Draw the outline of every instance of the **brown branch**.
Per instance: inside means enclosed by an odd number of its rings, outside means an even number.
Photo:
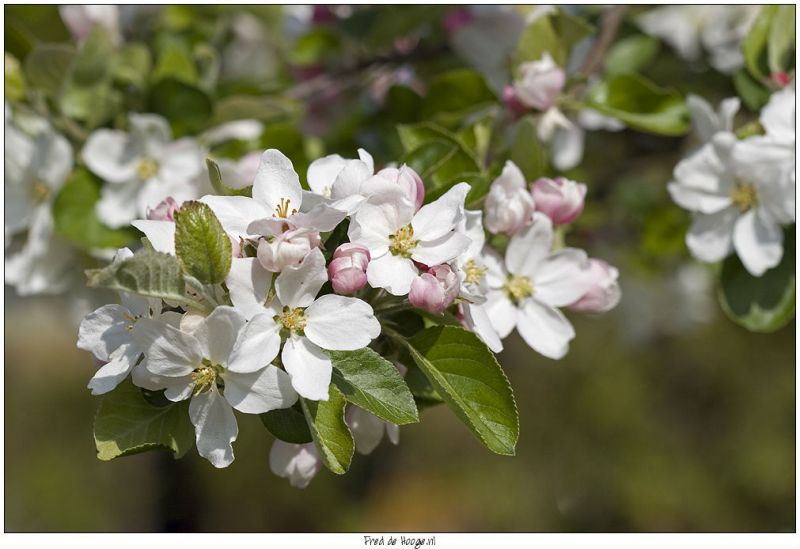
[[[585,78],[589,77],[600,69],[606,54],[613,42],[623,21],[628,6],[623,5],[614,7],[604,13],[600,23],[601,29],[594,47],[587,58],[582,67],[578,70],[578,74]]]

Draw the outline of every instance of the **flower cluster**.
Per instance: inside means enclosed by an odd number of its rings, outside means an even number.
[[[424,182],[410,166],[376,169],[372,156],[362,149],[357,160],[331,155],[310,163],[305,190],[290,160],[275,148],[261,153],[250,194],[205,195],[198,202],[169,199],[147,210],[147,218],[132,222],[147,238],[151,271],[159,261],[175,260],[184,269],[185,299],[139,288],[121,292],[121,305],[105,305],[87,316],[81,324],[78,347],[91,352],[102,365],[89,384],[93,394],[108,394],[127,378],[142,390],[159,392],[170,402],[189,401],[188,416],[194,426],[197,451],[218,468],[231,464],[238,428],[235,413],[264,414],[335,400],[334,359],[342,352],[362,351],[371,346],[389,357],[400,376],[407,370],[387,348],[386,335],[409,327],[401,315],[410,312],[432,324],[455,324],[473,332],[496,353],[515,326],[530,347],[554,360],[563,357],[575,332],[560,309],[568,306],[582,312],[605,312],[620,299],[616,270],[580,250],[564,247],[555,237],[581,213],[587,186],[562,178],[536,180],[529,189],[520,170],[510,161],[491,186],[483,212],[464,206],[471,185],[460,182],[426,203]],[[320,468],[321,456],[317,445],[278,435],[269,461],[273,471],[302,488]],[[356,451],[369,454],[385,434],[397,444],[398,425],[353,404],[343,418],[354,436]],[[219,286],[201,276],[208,266],[192,264],[190,231],[202,215],[206,228],[218,226],[219,238],[202,241],[221,248],[227,257],[204,256],[204,262],[230,263]],[[104,272],[120,273],[145,257],[123,248]],[[483,217],[490,233],[510,236],[504,257],[487,242]],[[175,158],[165,154],[154,160],[153,178]],[[132,178],[151,157],[138,155],[130,162]]]

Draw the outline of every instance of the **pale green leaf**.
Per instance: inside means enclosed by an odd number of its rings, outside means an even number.
[[[329,388],[329,399],[325,401],[312,401],[300,398],[301,405],[309,426],[310,432],[324,464],[335,474],[344,474],[349,468],[355,448],[353,438],[344,418],[346,402],[344,395],[332,383]]]
[[[176,254],[185,272],[204,284],[216,284],[224,281],[230,269],[232,257],[232,244],[227,234],[209,206],[199,201],[192,201],[183,204],[180,210],[175,215],[175,246]]]

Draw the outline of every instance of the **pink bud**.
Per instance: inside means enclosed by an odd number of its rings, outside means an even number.
[[[338,247],[333,255],[333,259],[328,266],[328,276],[336,293],[343,295],[352,295],[364,286],[367,282],[366,270],[371,257],[368,249],[358,244],[346,243]]]
[[[515,115],[521,115],[528,111],[528,109],[519,99],[513,86],[508,85],[503,88],[502,97],[507,108]]]
[[[442,21],[442,24],[445,30],[449,34],[454,33],[470,23],[474,18],[473,14],[465,7],[459,7],[449,11],[444,17]]]
[[[790,84],[791,80],[790,76],[787,72],[783,71],[779,71],[772,74],[771,79],[775,85],[781,88],[785,87]]]
[[[590,289],[576,302],[569,306],[572,310],[585,313],[601,313],[609,311],[617,305],[621,296],[621,292],[618,282],[618,270],[602,260],[590,257],[588,275],[592,282]]]
[[[411,168],[404,164],[401,168],[385,168],[379,171],[376,175],[401,186],[409,200],[414,203],[417,209],[421,208],[424,201],[425,193],[424,184],[419,175]]]
[[[529,107],[542,111],[546,111],[554,105],[563,88],[566,81],[565,71],[555,63],[549,53],[545,53],[540,60],[524,63],[519,66],[520,78],[513,83],[516,95],[520,102]]]
[[[541,178],[534,182],[531,191],[536,210],[541,212],[550,217],[554,225],[561,225],[573,222],[582,212],[587,188],[585,184],[577,183],[563,177],[556,177],[555,179]]]
[[[147,208],[146,217],[149,220],[170,221],[174,221],[174,215],[180,208],[177,202],[172,197],[168,197],[161,202],[153,209]]]
[[[259,242],[257,253],[258,260],[266,270],[273,272],[281,272],[285,267],[299,265],[309,252],[320,245],[320,238],[319,233],[303,229],[290,229],[278,235],[271,240],[263,239]]]
[[[413,280],[408,296],[409,302],[414,306],[428,311],[435,314],[440,315],[451,305],[459,293],[459,278],[448,265],[435,265]]]
[[[503,233],[509,235],[514,235],[531,221],[535,208],[534,200],[528,190],[525,178],[520,169],[511,161],[507,161],[501,175],[493,181],[484,203],[484,222],[487,229],[494,234]]]
[[[240,239],[237,237],[229,233],[227,233],[232,246],[232,258],[242,258],[243,254]]]

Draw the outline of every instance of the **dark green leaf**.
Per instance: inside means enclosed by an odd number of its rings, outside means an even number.
[[[127,380],[111,392],[103,396],[98,409],[94,424],[94,435],[98,458],[104,461],[153,449],[164,448],[173,452],[176,458],[182,457],[194,444],[195,436],[188,412],[189,400],[160,407],[148,403],[141,391]]]
[[[328,351],[334,367],[332,381],[343,394],[348,401],[370,412],[383,420],[400,425],[417,422],[419,420],[413,396],[393,364],[368,347],[354,351]]]
[[[477,72],[466,69],[458,69],[440,74],[432,79],[429,90],[423,101],[422,118],[438,117],[445,113],[462,113],[497,101],[496,97],[486,83],[485,79]]]
[[[591,89],[587,98],[588,105],[603,114],[619,119],[631,128],[651,133],[667,135],[683,135],[689,130],[689,114],[685,102],[679,93],[659,87],[640,76],[627,74],[612,75]]]
[[[180,210],[175,215],[175,251],[184,271],[204,284],[216,284],[224,281],[230,269],[232,257],[232,244],[226,232],[209,206],[199,201],[192,201],[183,204]]]
[[[138,232],[131,228],[113,229],[107,227],[96,217],[95,206],[100,197],[101,181],[83,168],[79,168],[67,180],[54,201],[53,206],[53,214],[55,231],[83,249],[90,250],[100,248],[118,248],[131,243],[137,238]]]
[[[733,321],[752,331],[761,332],[773,332],[784,326],[794,318],[796,294],[795,251],[794,225],[785,231],[784,255],[779,265],[767,271],[760,277],[755,277],[748,272],[735,254],[725,259],[722,265],[718,295],[722,308]]]
[[[164,78],[151,88],[149,102],[151,111],[165,117],[169,120],[176,135],[183,135],[201,132],[205,128],[211,116],[213,106],[211,100],[207,94],[198,88],[172,78]]]
[[[293,407],[290,408],[274,410],[260,415],[260,419],[269,432],[279,439],[294,444],[303,444],[313,441],[307,422],[303,412]]]
[[[344,474],[349,468],[355,448],[353,438],[344,418],[346,402],[345,397],[332,383],[329,388],[329,399],[325,401],[311,401],[301,398],[300,402],[314,441],[324,464],[335,474]]]
[[[737,93],[748,108],[753,111],[759,111],[768,102],[770,95],[770,90],[762,84],[754,79],[747,70],[743,68],[737,71],[733,76],[733,82]]]

